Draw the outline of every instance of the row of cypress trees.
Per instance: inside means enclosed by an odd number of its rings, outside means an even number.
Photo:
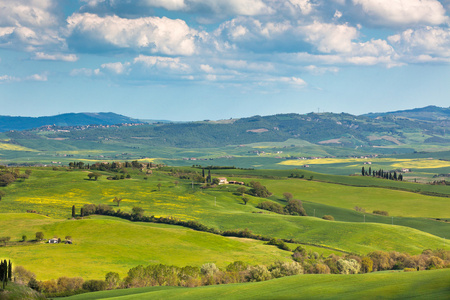
[[[2,283],[2,288],[5,289],[8,282],[9,281],[11,281],[12,277],[12,264],[10,260],[9,259],[9,263],[6,259],[0,262],[0,280]]]

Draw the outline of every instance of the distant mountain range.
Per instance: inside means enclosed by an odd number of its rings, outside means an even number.
[[[24,117],[4,116],[0,116],[0,132],[15,130],[19,131],[42,127],[47,125],[64,126],[74,126],[97,125],[111,125],[127,123],[141,123],[142,121],[113,113],[69,113],[52,116],[36,117]]]
[[[0,132],[4,132],[12,130],[20,131],[27,130],[49,125],[53,125],[62,127],[69,126],[104,125],[147,123],[159,123],[163,124],[172,123],[184,123],[182,122],[174,122],[167,120],[140,120],[109,112],[110,113],[69,113],[52,116],[32,117],[0,116]],[[415,120],[430,121],[450,121],[450,108],[445,108],[434,106],[426,106],[428,107],[414,109],[380,113],[369,113],[358,117],[367,117],[374,119],[382,117],[397,118],[403,118]],[[210,123],[231,123],[228,119],[227,122],[214,121]],[[338,115],[336,114],[325,114],[320,115]],[[269,116],[260,118],[271,118]],[[254,118],[243,118],[242,120]]]
[[[450,120],[450,108],[445,108],[434,106],[428,106],[423,108],[418,108],[407,110],[403,110],[391,112],[379,113],[371,113],[364,115],[372,118],[382,117],[389,116],[406,118],[411,119],[429,121],[433,121]]]

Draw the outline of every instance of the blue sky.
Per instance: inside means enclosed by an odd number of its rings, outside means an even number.
[[[70,112],[114,112],[137,118],[152,119],[187,120],[221,119],[281,113],[342,112],[357,114],[405,109],[434,105],[448,107],[450,91],[450,35],[449,22],[450,0],[133,0],[0,0],[0,115],[39,116]]]

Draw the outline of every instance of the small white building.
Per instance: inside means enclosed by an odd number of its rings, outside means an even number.
[[[219,182],[219,185],[228,184],[227,178],[223,177],[219,177],[221,178],[218,178]]]
[[[60,240],[57,238],[51,238],[53,239],[49,239],[48,242],[48,243],[52,244],[56,244],[59,243]]]

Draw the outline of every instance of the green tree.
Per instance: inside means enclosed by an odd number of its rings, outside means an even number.
[[[39,241],[44,239],[44,233],[42,232],[36,232],[36,233],[35,235],[37,240],[39,240]]]
[[[115,197],[113,200],[114,203],[117,203],[118,208],[120,205],[121,200],[122,202],[122,198]]]
[[[249,199],[247,196],[243,196],[242,199],[242,201],[244,202],[244,206],[245,205],[248,203]]]
[[[283,196],[286,200],[288,202],[293,199],[293,195],[291,193],[287,192],[286,192],[282,194],[284,195]]]
[[[105,281],[107,284],[107,288],[110,289],[115,289],[118,285],[120,282],[120,277],[118,273],[114,272],[110,272],[105,275]]]
[[[286,214],[303,216],[307,216],[306,212],[302,205],[302,203],[300,200],[296,199],[292,200],[290,200],[286,206],[285,205],[284,210]]]
[[[157,185],[158,189],[159,192],[160,190],[162,185],[160,184],[162,183],[158,183]]]
[[[72,218],[75,218],[75,205],[73,205],[72,208]]]
[[[243,195],[246,191],[246,188],[242,186],[237,188],[237,192]]]
[[[132,215],[133,219],[138,219],[142,218],[144,213],[144,209],[141,207],[133,207],[132,210]]]
[[[0,200],[7,194],[5,192],[1,190],[0,193]]]
[[[22,242],[25,242],[27,240],[27,236],[26,235],[22,235]]]

